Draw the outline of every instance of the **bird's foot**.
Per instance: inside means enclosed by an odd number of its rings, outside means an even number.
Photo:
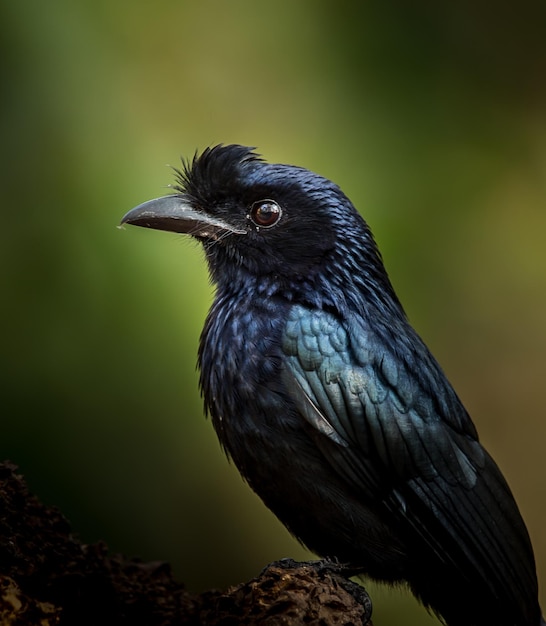
[[[262,574],[272,567],[278,567],[284,569],[311,568],[318,573],[323,573],[327,572],[348,578],[360,574],[362,569],[350,564],[341,562],[334,558],[327,557],[323,559],[304,561],[297,561],[291,558],[283,558],[269,564],[262,570]]]
[[[284,558],[269,564],[261,571],[260,576],[267,575],[271,570],[278,569],[298,571],[305,570],[314,572],[320,579],[327,574],[334,579],[340,587],[341,587],[354,598],[356,602],[364,608],[366,619],[362,622],[367,624],[371,617],[372,611],[372,603],[368,594],[363,586],[349,579],[350,577],[358,575],[362,572],[362,568],[358,568],[354,565],[339,562],[337,559],[327,558],[318,560],[302,561],[297,561],[291,558]]]

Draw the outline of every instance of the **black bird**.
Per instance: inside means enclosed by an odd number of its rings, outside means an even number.
[[[189,234],[202,242],[216,293],[201,336],[199,354],[200,380],[206,408],[223,447],[251,487],[297,538],[318,555],[330,557],[371,578],[392,583],[406,581],[415,595],[450,626],[538,626],[541,622],[534,557],[528,533],[509,488],[498,467],[480,443],[472,420],[431,353],[410,325],[388,277],[370,229],[337,185],[301,167],[265,163],[252,149],[234,144],[206,149],[177,171],[176,194],[144,203],[126,214],[121,223]]]

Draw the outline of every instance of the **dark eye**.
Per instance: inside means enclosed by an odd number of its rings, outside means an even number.
[[[281,217],[282,213],[281,207],[273,200],[266,199],[254,203],[251,207],[249,217],[255,225],[264,228],[268,228],[273,226],[278,222]]]

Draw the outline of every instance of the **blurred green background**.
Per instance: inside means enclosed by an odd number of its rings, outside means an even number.
[[[178,576],[195,590],[236,583],[251,578],[268,562],[284,556],[308,556],[254,496],[222,454],[210,424],[203,417],[195,367],[198,337],[212,294],[199,246],[182,237],[138,229],[117,230],[119,219],[132,206],[163,193],[173,177],[166,165],[218,141],[255,145],[268,160],[303,165],[337,181],[373,227],[393,282],[414,324],[443,365],[512,486],[532,534],[546,606],[546,468],[544,463],[546,350],[546,12],[544,2],[399,3],[299,1],[176,1],[6,2],[0,8],[2,82],[1,113],[2,410],[0,456],[14,460],[42,500],[60,507],[86,542],[105,540],[114,551],[172,562]],[[372,588],[377,625],[435,623],[405,592]]]

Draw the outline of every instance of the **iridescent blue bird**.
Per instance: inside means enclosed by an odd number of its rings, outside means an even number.
[[[205,405],[222,445],[252,489],[300,541],[321,556],[332,557],[371,578],[392,583],[406,581],[415,595],[451,626],[538,626],[541,622],[534,557],[527,530],[506,481],[480,441],[470,417],[433,356],[410,325],[388,277],[370,229],[337,185],[303,168],[264,162],[252,149],[232,144],[207,149],[179,170],[174,194],[142,204],[123,217],[123,223],[188,234],[202,242],[216,293],[201,336],[198,359]]]

